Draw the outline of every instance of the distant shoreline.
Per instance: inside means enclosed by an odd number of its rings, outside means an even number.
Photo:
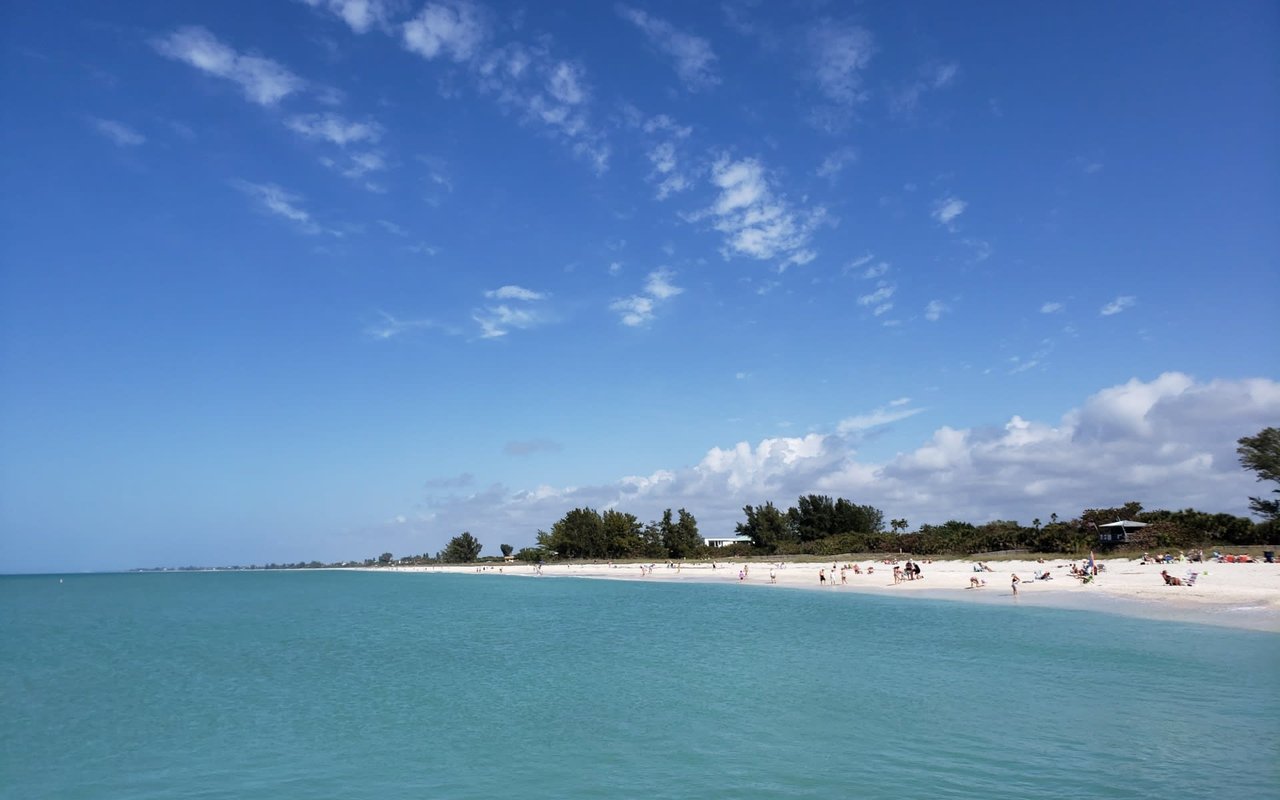
[[[753,587],[801,589],[837,593],[857,593],[934,599],[986,604],[1021,605],[1107,613],[1148,619],[1178,621],[1280,633],[1280,564],[1191,563],[1145,564],[1127,559],[1098,559],[1101,573],[1087,584],[1072,576],[1068,559],[989,561],[990,571],[975,571],[978,560],[957,559],[921,561],[922,579],[893,582],[893,565],[882,561],[770,562],[734,560],[693,562],[681,564],[679,570],[657,561],[642,574],[640,563],[548,564],[541,567],[520,563],[483,563],[418,566],[351,567],[345,570],[374,572],[464,574],[485,577],[582,578],[664,583],[689,582],[736,584]],[[1198,575],[1194,586],[1168,586],[1161,578],[1162,569],[1181,579],[1193,571]],[[857,563],[860,575],[847,568],[841,583],[840,566]],[[1011,586],[1013,574],[1019,575],[1018,594],[1014,597]],[[987,582],[983,587],[968,589],[972,578]],[[1033,580],[1033,575],[1048,571],[1051,580]],[[819,569],[830,579],[824,584],[819,582]],[[837,565],[832,579],[832,563]]]

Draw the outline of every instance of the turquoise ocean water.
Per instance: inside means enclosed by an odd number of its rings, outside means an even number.
[[[1023,798],[1276,798],[1280,769],[1280,635],[1040,608],[983,605],[731,585],[667,584],[460,575],[295,572],[0,577],[0,798],[523,798],[694,797]]]

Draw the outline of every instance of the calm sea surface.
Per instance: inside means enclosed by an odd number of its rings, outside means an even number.
[[[844,797],[873,798],[1276,798],[1280,747],[1280,635],[1037,608],[992,606],[731,585],[685,585],[468,575],[305,572],[0,577],[0,798],[373,798]]]

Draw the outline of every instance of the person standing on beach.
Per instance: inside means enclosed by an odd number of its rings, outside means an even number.
[[[820,569],[819,578],[820,586],[826,586],[826,573],[825,569]]]
[[[1017,596],[1018,592],[1018,587],[1020,580],[1016,574],[1014,573],[1011,580],[1012,592],[1015,597]]]

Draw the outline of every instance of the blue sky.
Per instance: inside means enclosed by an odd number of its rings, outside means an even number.
[[[615,507],[651,520],[667,507],[690,509],[707,535],[730,532],[744,503],[789,503],[811,490],[872,504],[911,523],[1045,518],[1128,501],[1244,514],[1260,488],[1235,460],[1235,439],[1279,422],[1280,12],[1270,3],[870,4],[795,2],[523,4],[378,0],[283,0],[259,3],[7,3],[4,13],[0,310],[0,571],[336,559],[432,552],[465,529],[487,545],[524,545],[574,506]]]

